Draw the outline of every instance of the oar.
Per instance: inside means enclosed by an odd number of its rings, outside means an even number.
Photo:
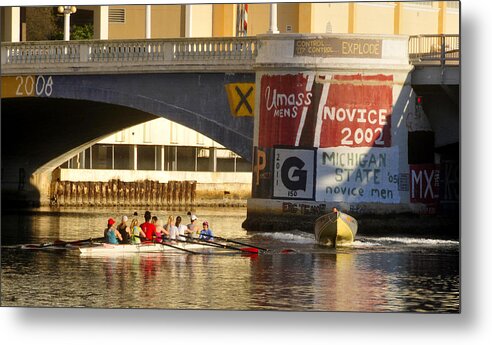
[[[83,240],[69,241],[70,242],[59,240],[55,240],[53,244],[53,245],[58,246],[65,246],[69,244],[78,244],[88,242],[94,242],[101,241],[105,239],[105,237],[101,237],[97,238],[91,238]]]
[[[240,248],[226,245],[210,241],[203,239],[196,239],[185,235],[181,235],[179,236],[198,241],[199,242],[205,242],[203,243],[199,243],[204,245],[207,244],[210,246],[218,247],[223,248],[237,250],[250,253],[258,254],[258,249],[254,248],[247,247],[245,248]]]
[[[159,243],[163,245],[167,246],[180,250],[187,252],[191,254],[201,254],[197,252],[196,252],[186,249],[176,246],[173,245],[168,243],[162,242],[156,242]]]
[[[160,244],[179,250],[187,252],[191,254],[200,254],[200,253],[186,249],[167,243],[163,241],[159,242],[153,241],[148,241],[146,237],[138,236],[134,236],[143,240],[144,239],[148,242],[142,242],[142,244],[147,243],[155,243]]]
[[[202,234],[200,235],[210,237],[225,241],[242,245],[247,246],[261,250],[266,251],[268,251],[268,249],[263,248],[254,246],[250,244],[243,243],[238,241],[231,240],[221,237],[217,236],[213,236],[205,234]]]

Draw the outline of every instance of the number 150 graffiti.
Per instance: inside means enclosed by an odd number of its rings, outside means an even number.
[[[17,76],[16,79],[17,83],[16,96],[39,96],[44,95],[48,97],[52,95],[53,89],[53,80],[51,76],[46,78],[41,75],[37,76]]]

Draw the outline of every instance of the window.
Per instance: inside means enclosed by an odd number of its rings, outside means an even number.
[[[177,170],[180,171],[195,171],[195,151],[196,153],[195,147],[177,147]]]
[[[113,146],[113,145],[97,144],[92,147],[92,160],[93,158],[92,165],[93,169],[112,169]]]
[[[207,147],[206,149],[202,148],[196,148],[197,152],[197,171],[209,171],[210,164],[209,163],[210,151]]]
[[[117,23],[124,24],[126,21],[126,14],[125,9],[117,8],[111,8],[110,7],[108,16],[109,22],[110,23]]]
[[[137,145],[137,170],[156,170],[156,147],[147,145]]]
[[[244,158],[238,157],[237,156],[236,163],[236,171],[239,172],[251,172],[252,170],[252,166],[251,162],[246,161]]]
[[[114,160],[115,158],[114,165],[115,169],[129,170],[133,169],[133,154],[134,146],[132,145],[115,145],[114,150]]]
[[[234,172],[235,170],[235,160],[237,156],[233,152],[229,151],[226,149],[217,149],[217,172]]]
[[[175,146],[165,146],[164,149],[164,170],[167,171],[175,171],[176,169],[177,162],[176,161],[177,147]]]

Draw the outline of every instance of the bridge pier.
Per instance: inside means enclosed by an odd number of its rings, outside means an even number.
[[[254,132],[254,158],[252,196],[248,201],[247,218],[242,226],[248,230],[278,231],[295,229],[312,232],[314,219],[330,210],[335,206],[359,219],[359,233],[368,234],[383,230],[387,231],[410,230],[415,233],[429,226],[421,218],[439,212],[439,167],[434,160],[434,148],[432,144],[417,148],[417,156],[433,157],[429,160],[411,160],[408,152],[416,150],[409,141],[409,120],[419,129],[418,121],[425,122],[425,113],[415,105],[416,95],[412,88],[408,50],[408,37],[372,35],[274,35],[258,37],[261,41],[256,62],[256,102]],[[442,232],[450,231],[449,222],[437,220],[432,226]]]

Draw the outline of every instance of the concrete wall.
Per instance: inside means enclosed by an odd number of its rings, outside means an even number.
[[[222,148],[224,147],[206,136],[190,129],[189,128],[164,118],[157,118],[148,122],[124,129],[103,139],[98,143],[111,144],[123,144],[156,145],[168,145],[193,146],[213,147]]]
[[[200,172],[178,171],[158,171],[124,170],[104,170],[82,169],[60,169],[60,179],[64,181],[86,181],[90,182],[107,181],[114,179],[129,182],[142,180],[147,180],[158,181],[165,184],[169,181],[196,181],[200,184],[234,184],[234,183],[251,185],[251,173],[244,172],[240,173]]]

